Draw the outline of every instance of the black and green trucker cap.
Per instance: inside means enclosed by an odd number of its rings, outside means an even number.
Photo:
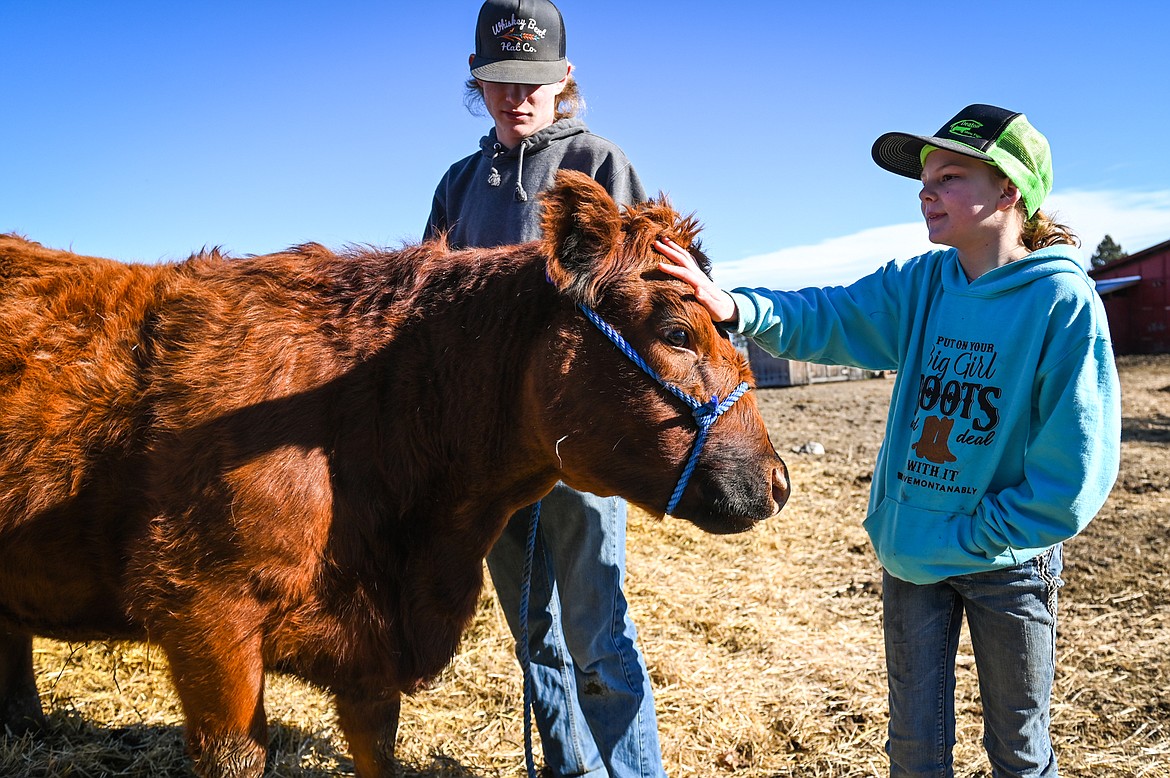
[[[873,159],[881,167],[894,173],[920,180],[923,166],[923,148],[931,146],[976,158],[996,166],[1019,188],[1029,216],[1034,215],[1051,190],[1053,174],[1049,145],[1045,137],[1029,124],[1024,114],[985,104],[974,104],[965,108],[950,120],[932,137],[896,132],[885,133],[876,140],[872,148]]]

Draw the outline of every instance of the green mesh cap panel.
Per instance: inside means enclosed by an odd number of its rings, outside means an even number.
[[[1015,118],[986,151],[1000,170],[1020,189],[1029,217],[1035,214],[1051,190],[1053,177],[1050,149],[1046,138],[1028,123],[1022,114]]]

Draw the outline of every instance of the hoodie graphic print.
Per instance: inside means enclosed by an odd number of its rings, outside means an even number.
[[[1004,391],[995,382],[997,350],[994,343],[945,336],[940,336],[925,365],[926,372],[919,377],[918,408],[927,415],[917,418],[911,427],[919,437],[911,446],[917,457],[907,462],[907,473],[899,476],[929,488],[974,493],[974,487],[956,484],[959,472],[946,466],[956,463],[957,457],[951,450],[952,444],[988,446],[993,443],[1001,417],[997,405]]]

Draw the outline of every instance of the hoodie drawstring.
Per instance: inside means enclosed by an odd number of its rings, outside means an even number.
[[[528,199],[528,195],[523,186],[523,170],[524,154],[527,148],[532,145],[530,140],[526,139],[521,142],[518,152],[517,181],[514,196],[517,201],[525,203]],[[496,187],[501,186],[501,176],[495,165],[496,158],[508,150],[497,141],[493,146],[493,153],[491,161],[491,166],[487,182],[489,186]]]
[[[524,152],[530,144],[530,140],[526,139],[520,143],[518,162],[517,175],[517,182],[515,192],[515,199],[520,202],[525,202],[529,197],[524,189],[522,181],[523,173]]]
[[[503,153],[503,146],[498,142],[493,145],[493,152],[491,164],[491,169],[488,178],[488,182],[489,186],[496,187],[500,186],[501,180],[500,174],[494,165],[496,157]]]

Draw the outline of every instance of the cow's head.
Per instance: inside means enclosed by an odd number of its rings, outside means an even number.
[[[542,443],[554,451],[563,479],[575,488],[600,494],[621,494],[651,513],[662,515],[699,431],[690,408],[650,378],[582,315],[575,303],[587,305],[620,332],[657,374],[700,402],[725,397],[744,380],[755,386],[746,361],[696,300],[687,285],[660,272],[653,242],[667,236],[708,262],[698,249],[696,220],[678,215],[664,197],[620,211],[605,190],[585,174],[561,171],[554,187],[544,194],[543,246],[549,279],[562,292],[564,312],[542,358],[550,361],[549,369],[537,373],[557,377],[537,391],[545,407]],[[720,417],[711,429],[693,475],[674,513],[713,533],[739,532],[778,512],[788,497],[788,472],[773,447],[751,391]]]

